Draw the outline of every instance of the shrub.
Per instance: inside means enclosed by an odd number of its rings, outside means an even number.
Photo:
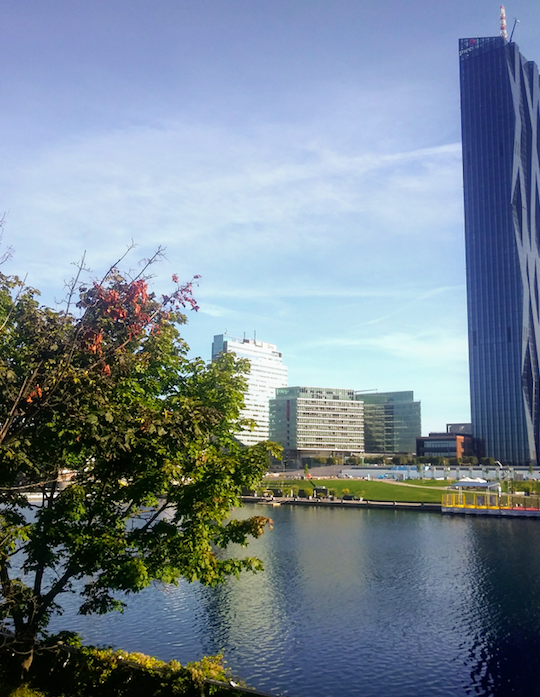
[[[205,657],[200,661],[183,666],[176,661],[165,662],[147,655],[108,648],[85,647],[79,648],[71,646],[67,643],[50,640],[38,647],[32,668],[30,683],[11,690],[7,687],[0,691],[0,697],[76,697],[167,697],[175,695],[189,697],[199,697],[205,694],[204,680],[208,679],[228,683],[231,677],[229,669],[224,667],[222,655]],[[3,669],[0,673],[4,685],[15,684],[15,676],[10,676]],[[8,653],[5,649],[0,655],[0,663],[5,666],[2,653]]]

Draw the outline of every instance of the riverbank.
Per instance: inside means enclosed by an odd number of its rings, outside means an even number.
[[[403,483],[391,480],[333,479],[307,479],[297,480],[269,478],[264,481],[262,488],[258,488],[256,493],[262,495],[265,490],[281,497],[297,497],[302,498],[302,490],[307,496],[319,494],[325,499],[332,495],[335,499],[351,498],[385,502],[428,503],[441,504],[442,496],[446,489],[447,481],[439,481],[435,487],[431,484],[410,483]]]
[[[308,499],[293,497],[273,497],[273,498],[253,496],[243,496],[241,500],[245,503],[252,503],[264,505],[269,507],[274,506],[305,506],[318,507],[365,508],[411,510],[419,512],[428,512],[441,513],[441,503],[423,502],[391,501],[359,500],[351,500],[314,498]]]

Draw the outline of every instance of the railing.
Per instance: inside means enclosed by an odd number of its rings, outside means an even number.
[[[540,510],[540,495],[532,495],[528,496],[511,494],[501,494],[482,492],[463,491],[442,494],[442,508],[464,508],[494,510]]]

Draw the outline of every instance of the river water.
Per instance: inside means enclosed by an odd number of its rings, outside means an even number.
[[[248,553],[264,559],[265,572],[241,576],[213,590],[185,582],[176,587],[153,587],[129,598],[126,613],[86,618],[75,616],[74,598],[67,598],[65,614],[51,628],[77,629],[88,643],[112,645],[185,662],[222,651],[229,666],[253,687],[293,697],[429,697],[453,695],[540,695],[540,678],[537,665],[540,654],[540,521],[444,516],[434,513],[284,506],[263,508],[250,505],[236,511],[238,517],[266,513],[274,519],[274,528],[249,547]]]

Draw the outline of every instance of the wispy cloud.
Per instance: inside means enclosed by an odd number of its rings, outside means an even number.
[[[425,332],[414,334],[408,334],[404,332],[396,332],[363,338],[341,337],[329,337],[317,339],[306,345],[310,347],[357,349],[363,349],[371,351],[382,352],[388,356],[393,356],[412,359],[421,364],[430,361],[441,363],[448,361],[466,362],[467,357],[467,339],[465,335],[460,336],[450,335],[440,332]]]
[[[464,278],[459,237],[461,226],[461,149],[457,143],[421,148],[387,135],[390,113],[378,133],[372,130],[353,138],[341,138],[339,120],[333,121],[329,109],[323,122],[296,125],[253,121],[245,130],[228,125],[167,118],[135,127],[118,127],[63,135],[9,164],[13,176],[4,178],[4,207],[10,211],[5,239],[17,249],[10,270],[28,272],[30,282],[42,288],[47,302],[59,296],[60,279],[70,276],[70,263],[88,249],[88,263],[98,276],[133,238],[139,245],[132,259],[149,255],[157,245],[167,246],[167,259],[157,273],[156,288],[172,271],[187,279],[197,272],[203,275],[196,293],[202,311],[184,330],[196,354],[208,356],[212,334],[229,330],[232,335],[257,330],[257,335],[281,346],[293,381],[344,384],[359,388],[370,382],[387,387],[406,384],[419,390],[432,378],[424,374],[426,364],[437,372],[438,360],[461,366],[467,353],[459,333],[455,337],[437,331],[449,321],[448,312],[442,321],[437,311],[438,301],[454,291],[462,303]],[[430,314],[433,334],[417,331],[425,314]],[[366,105],[358,118],[366,124],[377,121]],[[465,308],[443,300],[456,316]]]
[[[459,147],[454,145],[381,155],[369,152],[348,154],[316,148],[298,140],[298,133],[290,133],[291,142],[263,143],[211,128],[193,128],[178,124],[164,128],[131,129],[83,137],[44,151],[33,161],[19,164],[7,192],[11,220],[23,245],[34,239],[36,229],[50,242],[53,258],[63,263],[74,258],[89,241],[96,264],[110,257],[110,249],[133,237],[146,248],[165,243],[171,258],[183,257],[190,265],[204,252],[205,266],[220,267],[228,260],[257,265],[275,258],[310,259],[342,250],[338,245],[366,245],[365,254],[373,247],[373,262],[389,240],[405,236],[433,238],[458,221],[461,210],[459,191]]]

